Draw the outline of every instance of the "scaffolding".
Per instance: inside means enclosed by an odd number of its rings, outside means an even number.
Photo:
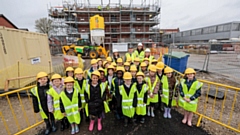
[[[90,38],[89,36],[90,32],[89,27],[89,18],[97,14],[104,17],[105,25],[105,44],[110,45],[113,43],[123,43],[136,44],[140,42],[146,43],[144,45],[155,43],[158,45],[161,41],[155,39],[159,33],[161,4],[161,0],[131,0],[126,3],[120,0],[116,3],[114,3],[110,0],[104,1],[102,0],[97,3],[90,0],[74,0],[70,1],[63,1],[62,6],[51,7],[48,9],[49,15],[53,20],[54,32],[51,34],[54,36],[65,36],[68,42],[73,42],[78,38]]]

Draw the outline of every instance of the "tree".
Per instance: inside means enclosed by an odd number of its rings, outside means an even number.
[[[48,34],[48,37],[50,33],[53,29],[52,22],[54,22],[50,19],[46,18],[41,18],[35,21],[35,28],[38,32]]]

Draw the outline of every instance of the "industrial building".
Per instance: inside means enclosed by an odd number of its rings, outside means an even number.
[[[232,22],[221,24],[204,27],[190,30],[182,31],[181,32],[164,34],[163,37],[163,42],[168,44],[171,43],[190,43],[207,42],[210,40],[214,39],[219,40],[228,40],[232,38],[239,38],[240,36],[240,22],[235,21],[233,22]]]
[[[104,42],[106,46],[110,45],[113,43],[125,43],[136,44],[140,42],[146,43],[155,43],[159,44],[161,42],[159,40],[153,39],[158,33],[159,35],[159,30],[152,28],[159,25],[160,21],[160,0],[142,0],[142,2],[131,0],[127,3],[121,3],[121,0],[116,3],[111,3],[111,0],[107,3],[103,3],[103,1],[98,1],[102,3],[96,4],[90,1],[92,0],[86,0],[88,1],[78,3],[77,1],[70,3],[63,2],[63,6],[57,6],[49,8],[49,16],[53,19],[54,23],[53,22],[54,29],[53,36],[61,38],[67,37],[69,43],[77,38],[89,38],[90,31],[89,26],[89,18],[97,14],[104,17],[105,25],[105,38]],[[139,4],[134,4],[137,2]]]

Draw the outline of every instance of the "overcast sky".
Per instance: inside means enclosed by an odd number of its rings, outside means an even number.
[[[228,22],[235,21],[240,21],[240,0],[162,0],[161,5],[161,21],[160,28],[180,28],[180,30],[186,30],[206,26]],[[63,0],[1,0],[0,5],[0,14],[3,14],[19,28],[27,28],[31,31],[36,31],[34,27],[35,21],[37,19],[48,16],[47,10],[47,6],[50,7],[50,3],[53,6],[60,6]],[[97,4],[101,0],[91,0],[91,3]],[[139,1],[145,1],[143,0],[133,0],[135,4]],[[114,3],[118,3],[118,0],[110,0]],[[84,1],[88,1],[86,0],[78,0],[79,2]],[[121,0],[122,2],[127,1],[131,1],[129,0]],[[104,0],[105,4],[109,0]],[[145,0],[152,2],[154,0]]]

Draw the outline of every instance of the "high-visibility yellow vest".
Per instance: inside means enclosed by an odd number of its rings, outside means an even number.
[[[102,97],[104,92],[105,92],[107,86],[107,82],[102,83],[100,85],[101,93],[101,97]],[[108,113],[110,110],[108,105],[105,100],[104,102],[103,100],[105,113]],[[89,100],[90,98],[90,86],[87,82],[86,85],[86,92],[88,95]],[[88,103],[86,103],[85,107],[86,115],[89,116]]]
[[[135,112],[135,108],[132,106],[133,104],[134,93],[136,92],[136,84],[134,83],[130,89],[129,95],[128,96],[125,90],[123,85],[119,86],[120,94],[121,96],[122,94],[122,113],[126,116],[130,118],[132,118],[134,116]]]
[[[167,76],[163,75],[162,78],[161,83],[162,81],[162,88],[163,94],[162,92],[163,97],[161,97],[161,101],[167,105],[168,107],[169,103],[169,89],[168,80]],[[174,87],[174,93],[173,91],[171,106],[176,106],[177,104],[176,105],[176,100],[174,99],[175,89]],[[176,84],[175,85],[176,87]]]
[[[148,89],[148,87],[145,83],[142,87],[141,92],[140,90],[140,94],[137,89],[136,92],[137,90],[137,97],[138,101],[136,109],[136,114],[139,115],[146,115],[146,104],[142,104],[145,102],[143,102],[144,100],[144,96]]]
[[[81,99],[82,107],[83,108],[85,108],[86,101],[85,100],[84,94],[86,83],[87,81],[84,79],[82,84],[82,88],[80,87],[78,82],[76,79],[74,83],[74,88],[77,88],[79,91]]]
[[[151,65],[151,63],[154,58],[154,56],[150,55],[149,58],[149,65]]]
[[[155,82],[152,84],[150,78],[148,77],[145,78],[146,81],[148,86],[151,93],[153,93],[156,86],[156,85],[159,81],[158,77],[156,76]],[[153,103],[158,103],[159,98],[158,100],[158,94],[155,94],[153,98],[148,97],[148,100],[147,105],[151,104],[150,103],[150,102]]]
[[[60,100],[60,94],[57,93],[54,89],[55,88],[50,88],[48,92],[47,90],[47,94],[52,96],[53,100],[54,114],[55,119],[60,120],[65,116],[61,113],[60,108],[60,103],[59,98]]]
[[[78,99],[78,93],[79,93],[78,89],[74,89],[72,100],[72,101],[68,98],[64,91],[61,92],[60,95],[62,102],[64,106],[65,112],[67,116],[67,118],[69,122],[70,123],[74,123],[79,124],[81,120],[80,114],[78,109],[79,109],[78,105],[78,101],[81,99]]]
[[[137,50],[134,51],[135,57],[139,57],[141,63],[143,61],[145,53],[144,51],[141,51],[139,54]]]
[[[181,79],[181,84],[184,95],[187,98],[189,98],[194,95],[197,90],[202,87],[203,83],[202,83],[198,81],[193,82],[193,83],[190,88],[190,90],[188,90],[188,88],[186,84],[185,83],[185,79],[183,79],[182,81]],[[198,99],[192,100],[194,101],[186,102],[180,95],[179,100],[179,106],[188,111],[195,112],[196,112],[197,108]]]
[[[125,54],[126,61],[128,57],[129,58],[130,57],[133,63],[134,61],[134,57],[135,59],[134,53],[134,51],[132,54],[128,53]]]
[[[39,88],[35,87],[31,89],[32,94],[37,97],[39,109],[40,110],[40,114],[42,118],[43,119],[48,119],[48,117],[43,110],[41,105],[40,100],[38,93],[38,89]]]

